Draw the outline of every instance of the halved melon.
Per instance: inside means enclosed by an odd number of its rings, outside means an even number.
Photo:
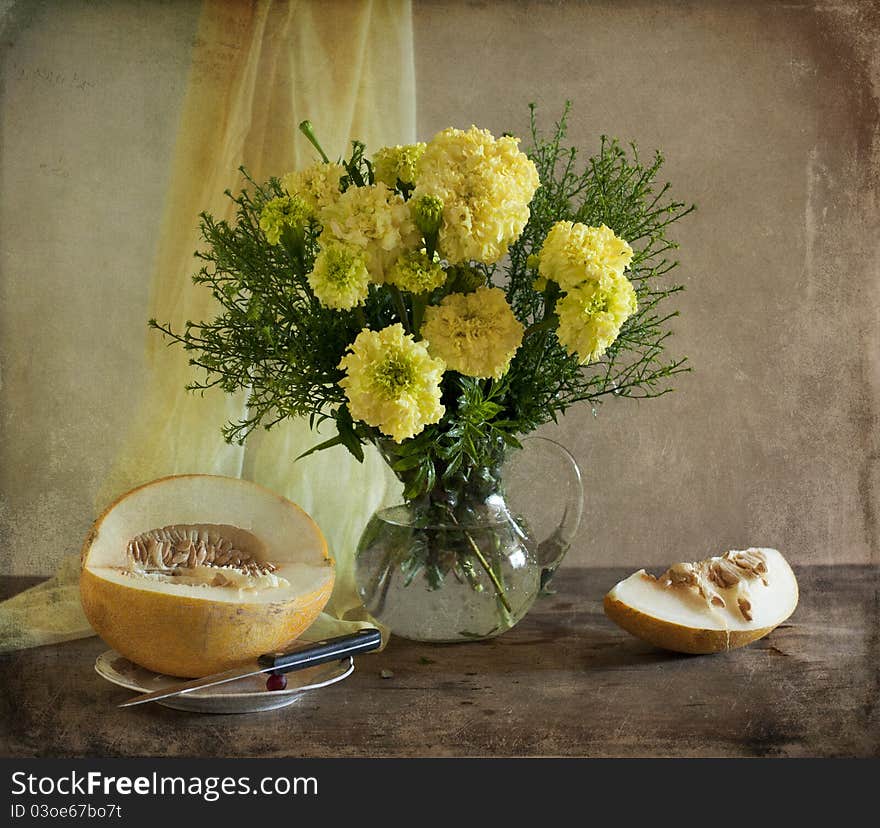
[[[108,644],[130,660],[156,672],[183,677],[199,677],[230,668],[266,652],[277,651],[296,638],[314,621],[329,599],[334,581],[334,565],[319,527],[302,509],[279,495],[242,479],[205,475],[185,475],[159,479],[127,493],[109,507],[95,523],[84,542],[80,583],[83,608],[94,629]]]
[[[617,584],[604,598],[604,608],[607,616],[628,632],[660,648],[684,653],[701,654],[715,653],[743,646],[766,635],[793,614],[798,602],[797,581],[788,563],[776,549],[750,548],[697,562],[675,564],[657,579],[642,569]]]

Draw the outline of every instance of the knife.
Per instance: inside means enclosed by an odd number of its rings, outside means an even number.
[[[261,655],[256,662],[229,670],[133,697],[118,706],[122,708],[138,705],[192,692],[201,689],[264,673],[285,673],[310,667],[377,649],[381,643],[381,633],[376,628],[366,628],[355,633],[315,642],[303,643],[287,651]]]

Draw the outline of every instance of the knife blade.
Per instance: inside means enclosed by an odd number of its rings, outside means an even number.
[[[353,633],[317,642],[302,643],[286,651],[261,655],[256,662],[215,674],[136,696],[119,705],[121,709],[171,697],[265,673],[286,673],[349,657],[378,648],[381,643],[381,634],[378,629],[368,628]]]

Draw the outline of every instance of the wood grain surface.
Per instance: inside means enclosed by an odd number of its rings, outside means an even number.
[[[799,568],[802,601],[792,620],[749,648],[715,656],[693,657],[662,653],[619,630],[602,615],[601,597],[626,571],[605,569],[564,569],[557,578],[555,595],[541,600],[523,622],[504,636],[488,642],[435,646],[394,639],[383,652],[359,658],[354,676],[339,685],[307,695],[286,710],[239,716],[209,716],[183,713],[154,705],[125,710],[114,707],[131,693],[107,683],[93,671],[94,658],[107,647],[95,638],[0,656],[0,755],[15,757],[147,756],[360,757],[423,756],[608,756],[741,757],[880,756],[880,579],[876,568],[857,566]],[[12,594],[33,581],[10,577],[0,582],[3,596]]]

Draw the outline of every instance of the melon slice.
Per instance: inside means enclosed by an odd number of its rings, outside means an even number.
[[[617,584],[604,598],[604,608],[607,616],[631,634],[660,648],[684,653],[705,654],[725,651],[746,645],[768,634],[794,612],[798,601],[798,586],[790,566],[776,549],[751,548],[696,562],[675,564],[658,578],[640,570]]]
[[[240,479],[206,475],[185,475],[160,479],[127,493],[108,508],[94,524],[83,546],[80,585],[83,608],[94,629],[108,644],[130,660],[153,671],[179,677],[200,677],[232,667],[266,652],[277,651],[296,638],[313,622],[330,598],[335,572],[323,535],[313,520],[295,504],[257,485]]]

